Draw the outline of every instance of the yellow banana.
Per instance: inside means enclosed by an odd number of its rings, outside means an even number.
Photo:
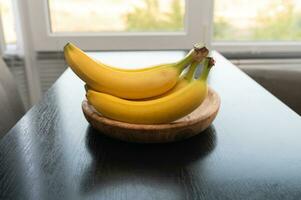
[[[201,104],[207,95],[208,90],[207,87],[207,79],[210,68],[214,65],[214,60],[211,58],[205,58],[204,67],[202,74],[199,79],[194,79],[188,80],[189,83],[184,87],[177,90],[170,94],[157,99],[141,101],[134,101],[123,99],[104,93],[102,93],[89,89],[86,95],[89,103],[99,112],[106,117],[116,120],[130,123],[143,124],[153,124],[168,123],[183,117],[191,112]]]
[[[189,84],[189,82],[195,77],[193,77],[198,65],[201,62],[195,61],[190,65],[189,71],[183,75],[177,83],[172,89],[161,95],[144,99],[141,100],[152,100],[166,96],[175,92],[183,88]],[[85,85],[86,91],[86,93],[89,88],[89,86]]]
[[[142,99],[140,100],[148,100],[155,99],[159,97],[165,96],[169,94],[186,86],[193,77],[195,71],[199,63],[200,62],[193,62],[190,67],[188,72],[184,74],[180,78],[180,79],[177,83],[172,89],[161,95],[153,97]],[[86,84],[85,83],[84,88],[86,92],[90,89],[93,89],[88,85]]]
[[[195,60],[200,60],[208,55],[208,49],[203,45],[195,45],[194,49],[190,51],[190,53],[178,62],[174,63],[165,64],[144,69],[132,70],[123,70],[111,67],[94,60],[78,48],[69,42],[64,48],[65,59],[72,70],[85,82],[92,88],[97,91],[110,94],[119,97],[127,99],[141,99],[160,95],[173,88],[179,79],[179,76],[185,67]]]

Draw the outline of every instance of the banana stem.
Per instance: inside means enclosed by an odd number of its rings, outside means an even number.
[[[182,71],[188,66],[193,58],[194,50],[191,50],[182,60],[178,62],[176,66],[178,66],[179,70]]]
[[[203,81],[207,81],[207,80],[210,70],[215,63],[215,60],[211,57],[206,57],[204,61],[204,67],[201,75],[199,79],[199,80]]]
[[[198,66],[200,62],[196,61],[194,61],[190,66],[189,70],[185,76],[185,79],[190,81],[190,79],[191,81],[193,77]]]
[[[192,61],[196,61],[200,62],[208,55],[209,51],[205,46],[204,44],[200,43],[194,45],[194,49],[191,50],[182,60],[178,62],[176,66],[178,66],[180,71],[183,71]]]

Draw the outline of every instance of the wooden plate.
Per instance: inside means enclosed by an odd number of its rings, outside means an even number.
[[[103,116],[95,110],[93,106],[91,105],[85,100],[82,103],[82,109],[85,116],[87,120],[95,129],[99,130],[102,134],[118,139],[126,141],[142,143],[160,143],[171,142],[180,140],[191,137],[200,133],[207,128],[208,128],[216,116],[218,112],[220,105],[220,99],[217,93],[213,89],[209,88],[208,94],[205,100],[198,108],[188,115],[176,121],[170,123],[164,124],[149,125],[137,124],[131,124],[110,119]]]

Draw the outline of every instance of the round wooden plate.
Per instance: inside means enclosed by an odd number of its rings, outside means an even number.
[[[170,123],[164,124],[149,125],[137,124],[133,124],[117,121],[107,118],[103,116],[95,110],[93,106],[88,103],[85,99],[82,103],[82,109],[85,116],[87,120],[95,129],[99,130],[102,134],[118,139],[126,141],[142,143],[163,143],[176,141],[191,137],[200,133],[207,128],[208,128],[216,116],[218,112],[220,105],[220,99],[217,93],[213,89],[209,88],[207,97],[204,101],[198,108],[188,115],[176,121]]]

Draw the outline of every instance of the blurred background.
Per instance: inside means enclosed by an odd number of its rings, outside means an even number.
[[[67,68],[63,58],[62,47],[68,41],[72,41],[86,50],[94,51],[119,50],[188,50],[192,42],[199,40],[205,41],[213,50],[217,50],[296,111],[301,113],[301,96],[300,92],[301,78],[301,0],[263,0],[259,1],[245,0],[201,0],[193,2],[182,0],[131,0],[127,1],[115,0],[46,0],[42,1],[32,0],[0,0],[0,35],[1,55],[13,75],[26,110],[36,103],[44,93]],[[140,39],[147,41],[145,46],[140,46]]]

